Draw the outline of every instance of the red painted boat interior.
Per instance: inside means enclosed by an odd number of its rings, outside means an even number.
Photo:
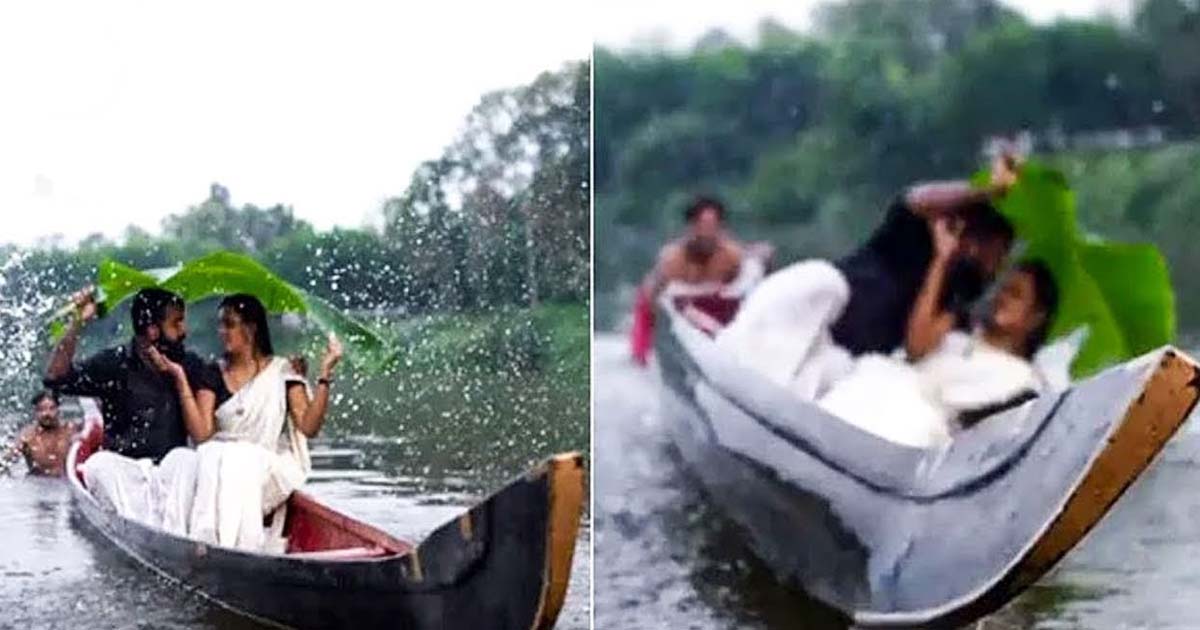
[[[296,491],[289,500],[287,521],[283,533],[288,539],[287,554],[335,551],[340,550],[341,554],[322,554],[322,557],[343,557],[352,558],[377,557],[407,553],[413,546],[362,522],[350,518],[320,503],[305,493]]]
[[[287,554],[311,559],[328,560],[347,560],[383,557],[404,554],[413,548],[411,544],[393,537],[385,532],[335,511],[302,492],[296,491],[289,499],[284,535],[288,538]],[[85,483],[80,465],[101,447],[103,436],[102,425],[97,422],[88,422],[81,432],[75,473],[81,484]]]
[[[681,311],[690,306],[708,315],[722,325],[727,325],[732,321],[737,312],[741,302],[741,298],[733,298],[715,294],[704,294],[700,295],[680,296],[674,298],[674,306]]]
[[[79,435],[80,445],[77,454],[75,474],[81,484],[86,484],[80,465],[84,462],[101,446],[103,437],[103,426],[98,422],[89,420],[85,422],[84,426]]]

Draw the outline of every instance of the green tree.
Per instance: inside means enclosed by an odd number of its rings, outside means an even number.
[[[1161,71],[1167,80],[1167,93],[1162,95],[1160,104],[1166,117],[1172,124],[1185,126],[1190,130],[1200,129],[1200,4],[1183,0],[1144,0],[1137,11],[1135,22],[1139,31],[1156,50]]]
[[[165,237],[192,244],[195,249],[191,254],[218,248],[247,252],[253,254],[263,251],[273,241],[307,225],[303,221],[296,219],[291,208],[279,204],[265,209],[250,205],[237,208],[231,205],[230,191],[222,185],[215,183],[210,186],[209,197],[199,204],[182,213],[170,215],[162,221],[163,233]]]

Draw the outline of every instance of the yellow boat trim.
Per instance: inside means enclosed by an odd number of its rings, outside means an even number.
[[[1200,370],[1194,360],[1177,350],[1171,349],[1164,354],[1159,365],[1145,386],[1142,393],[1128,409],[1120,425],[1112,434],[1106,446],[1048,529],[1016,569],[1011,592],[1018,592],[1038,579],[1081,540],[1149,464],[1188,416],[1200,397]]]
[[[582,456],[578,453],[567,453],[555,456],[548,460],[545,471],[548,476],[549,500],[549,517],[547,523],[547,545],[543,584],[537,612],[531,625],[531,630],[548,630],[552,628],[563,606],[569,582],[572,563],[583,505],[584,485],[583,477],[584,469]]]

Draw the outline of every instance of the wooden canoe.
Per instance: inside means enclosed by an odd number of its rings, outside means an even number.
[[[583,463],[578,453],[552,457],[414,545],[329,508],[301,491],[290,497],[285,532],[289,543],[286,554],[249,553],[179,537],[122,517],[101,507],[85,487],[77,468],[99,445],[100,433],[93,431],[72,446],[67,461],[73,502],[98,535],[150,569],[197,592],[222,607],[265,624],[284,628],[477,629],[535,630],[552,628],[565,599],[583,500]]]
[[[1175,348],[1164,348],[1077,383],[1061,395],[1045,396],[991,416],[958,435],[945,449],[925,450],[898,445],[861,430],[803,401],[719,353],[708,337],[675,317],[657,339],[663,394],[662,411],[682,459],[717,506],[746,532],[750,546],[784,582],[799,588],[842,613],[858,627],[955,627],[994,611],[1038,579],[1084,537],[1156,455],[1192,411],[1200,394],[1200,371],[1194,361]]]

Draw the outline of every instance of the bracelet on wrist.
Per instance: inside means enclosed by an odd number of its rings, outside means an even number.
[[[331,378],[327,377],[320,377],[316,380],[318,385],[325,385],[326,387],[330,387],[332,383]]]

